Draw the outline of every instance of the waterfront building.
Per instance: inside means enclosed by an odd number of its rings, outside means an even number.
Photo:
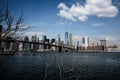
[[[77,50],[79,50],[79,41],[77,41],[76,48],[77,46]]]
[[[103,46],[104,46],[105,51],[106,49],[106,40],[104,39],[105,40],[100,40],[100,45]]]
[[[31,39],[32,42],[37,42],[37,35],[35,33],[35,36],[32,36]]]
[[[37,35],[35,33],[35,36],[32,36],[31,39],[32,42],[37,42]],[[37,44],[31,44],[31,48],[32,50],[36,50],[37,48]]]
[[[95,51],[104,51],[104,47],[100,45],[96,46],[92,46],[84,47],[79,46],[81,47],[78,47],[78,50],[85,51],[92,51],[90,52]]]
[[[55,39],[53,37],[51,40],[51,44],[54,43],[55,43]]]
[[[85,47],[88,47],[89,45],[89,39],[86,35],[85,37]]]
[[[120,46],[115,45],[107,47],[107,50],[110,52],[120,52]]]
[[[83,36],[82,41],[83,46],[85,46],[85,36],[84,38]]]
[[[29,51],[30,49],[30,44],[28,43],[23,43],[23,50],[25,51]],[[29,41],[29,37],[27,36],[25,36],[24,39],[24,41]]]
[[[54,45],[56,44],[56,41],[53,37],[51,40],[51,44]],[[51,51],[56,51],[56,47],[54,46],[52,46],[50,47]]]
[[[45,44],[47,39],[47,37],[48,36],[44,35],[42,37],[43,42],[45,45],[43,45],[43,50],[47,49],[46,48],[46,44]]]
[[[68,32],[65,32],[65,44],[69,45],[68,44],[69,40],[68,39]]]
[[[38,36],[36,43],[37,41],[39,43],[40,41]],[[39,44],[37,44],[36,45],[38,50],[39,48]]]
[[[50,43],[49,39],[46,39],[45,44],[49,44]],[[49,50],[50,49],[50,45],[46,45],[46,49]]]
[[[85,48],[89,46],[89,38],[86,36],[82,38],[82,44],[83,44]]]
[[[61,42],[61,38],[59,33],[58,35],[58,44],[59,46]]]
[[[43,45],[39,44],[39,50],[42,51],[43,51]],[[44,43],[43,40],[38,41],[41,43]]]
[[[72,43],[72,33],[70,33],[69,36],[69,44],[71,48],[73,44]]]

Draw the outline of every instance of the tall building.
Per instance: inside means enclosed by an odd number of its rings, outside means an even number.
[[[31,39],[32,42],[37,42],[37,35],[35,33],[35,36],[32,36]]]
[[[37,42],[40,42],[39,37],[37,38]],[[37,49],[39,49],[39,44],[37,44]]]
[[[79,48],[79,42],[78,40],[76,45],[77,51]]]
[[[68,44],[69,41],[68,40],[68,32],[65,32],[65,44],[69,45]]]
[[[49,39],[46,39],[45,43],[48,44],[49,44],[50,40],[49,42]],[[50,45],[46,45],[46,49],[50,49]]]
[[[56,40],[53,38],[51,40],[51,44],[55,45]],[[55,51],[56,49],[56,47],[54,46],[52,46],[50,47],[51,51]]]
[[[37,42],[37,35],[35,33],[35,36],[32,36],[31,39],[32,42]],[[31,44],[31,49],[36,50],[37,49],[37,45],[35,44]]]
[[[61,42],[61,38],[59,33],[58,36],[58,46]]]
[[[79,46],[80,46],[79,42],[78,40],[76,45]]]
[[[106,40],[104,39],[105,40],[100,40],[100,43],[102,47],[103,45],[106,50]]]
[[[72,46],[73,45],[72,42],[72,33],[70,33],[69,36],[69,45]]]
[[[47,37],[48,36],[44,35],[43,34],[42,39],[44,42],[45,44],[45,42],[47,38]]]
[[[30,50],[30,44],[28,43],[23,43],[23,49],[21,50],[28,51]],[[25,36],[24,41],[29,41],[29,37]]]
[[[53,37],[51,40],[51,43],[55,43],[55,39]]]
[[[82,44],[85,46],[83,47],[88,47],[89,45],[89,38],[86,36],[82,38]]]
[[[82,40],[82,44],[85,44],[85,37],[83,37]]]
[[[40,44],[39,45],[39,50],[41,50],[42,51],[44,46]],[[38,41],[41,43],[44,43],[43,40]]]
[[[44,44],[46,43],[47,37],[46,35],[43,35],[42,38]],[[46,45],[43,45],[43,49],[46,49],[47,46]]]
[[[89,37],[86,36],[85,39],[85,47],[88,47],[89,45]]]

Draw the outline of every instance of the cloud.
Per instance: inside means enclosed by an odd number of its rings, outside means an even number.
[[[94,23],[96,24],[92,24],[92,26],[97,27],[101,26],[105,26],[107,24],[101,23]]]
[[[41,22],[39,23],[32,23],[31,26],[34,27],[40,27],[47,26],[47,23]]]
[[[58,6],[58,8],[62,9],[59,11],[59,15],[58,13],[57,15],[67,19],[72,21],[76,21],[76,20],[69,11],[69,9],[64,3],[60,3]]]
[[[69,9],[64,3],[60,3],[58,6],[58,8],[60,8],[64,10],[69,10]]]
[[[64,25],[68,23],[67,21],[61,21],[56,23],[59,25]]]
[[[66,21],[59,21],[61,22],[57,22],[57,24],[62,26],[67,24],[70,25],[72,24],[72,22]]]
[[[79,20],[82,21],[86,21],[88,18],[88,16],[92,16],[103,17],[115,17],[118,13],[118,8],[116,6],[112,5],[112,0],[86,0],[85,4],[84,5],[84,6],[77,2],[78,3],[72,4],[72,6],[70,8],[65,5],[64,3],[60,3],[58,6],[58,9],[60,9],[58,14],[57,15],[59,16],[75,22],[75,21]]]

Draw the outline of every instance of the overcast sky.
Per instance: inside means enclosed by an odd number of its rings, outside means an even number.
[[[26,17],[25,24],[31,25],[33,26],[25,35],[33,36],[35,33],[40,37],[43,35],[47,35],[48,38],[57,38],[57,35],[60,34],[62,39],[64,39],[65,33],[65,31],[69,31],[68,32],[73,34],[74,41],[81,40],[81,37],[87,36],[89,37],[91,41],[97,41],[100,39],[107,39],[107,40],[118,44],[120,41],[120,14],[119,10],[120,6],[120,0],[78,0],[5,0],[4,4],[5,3],[8,3],[8,5],[10,9],[13,13],[15,12],[17,16],[19,15],[22,10],[23,10]]]

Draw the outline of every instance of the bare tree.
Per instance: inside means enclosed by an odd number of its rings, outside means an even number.
[[[25,17],[23,11],[21,11],[21,15],[19,16],[12,13],[11,13],[9,8],[7,4],[7,6],[3,7],[5,6],[0,6],[0,27],[3,27],[1,28],[0,29],[2,29],[2,31],[0,31],[0,48],[3,52],[4,50],[4,48],[9,49],[10,43],[9,38],[11,40],[12,39],[17,40],[15,39],[19,40],[23,38],[23,36],[21,36],[24,32],[26,30],[30,28],[30,25],[28,25],[24,24]],[[0,2],[2,2],[1,0]],[[4,41],[5,39],[5,43]],[[15,47],[16,49],[16,46]]]
[[[4,20],[3,9],[1,7],[0,12],[0,22],[1,24],[3,20]]]
[[[9,6],[5,7],[5,9],[0,9],[0,24],[4,23],[4,27],[2,28],[4,28],[2,32],[1,38],[4,39],[8,39],[10,37],[14,39],[19,39],[20,37],[16,34],[19,33],[20,34],[21,33],[30,27],[30,25],[26,25],[23,23],[25,19],[25,17],[23,13],[23,10],[21,14],[17,19],[13,13],[12,15],[10,11],[8,7]]]

